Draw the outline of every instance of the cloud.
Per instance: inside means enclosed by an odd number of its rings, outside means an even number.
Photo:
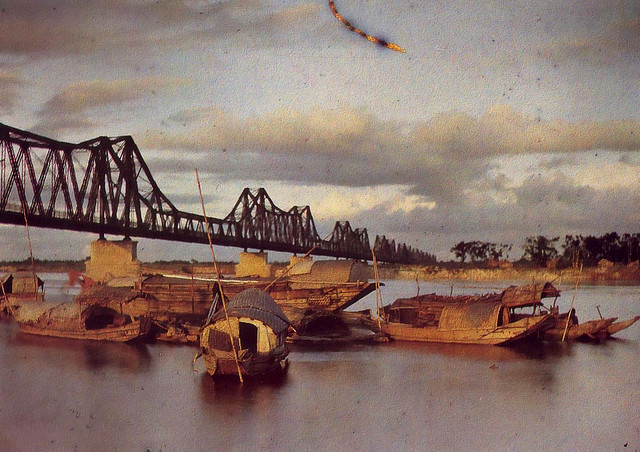
[[[626,62],[637,61],[640,56],[640,14],[636,13],[634,16],[617,18],[609,22],[601,33],[593,32],[586,36],[576,37],[563,37],[542,45],[537,50],[539,55],[556,63],[560,63],[570,60],[575,60],[598,65],[608,65],[621,60]]]
[[[95,113],[108,106],[115,106],[147,97],[166,89],[171,89],[191,82],[185,79],[158,77],[148,77],[139,79],[99,80],[84,81],[73,83],[48,99],[36,114],[40,119],[34,130],[47,134],[57,134],[63,131],[90,127],[99,125],[99,121],[89,117],[91,111]]]
[[[14,109],[17,102],[17,92],[18,88],[22,83],[17,75],[13,73],[0,71],[0,109],[4,110],[7,113],[11,113]]]
[[[49,117],[43,117],[32,129],[33,132],[44,135],[56,138],[68,131],[76,130],[89,129],[95,127],[101,126],[97,121],[87,118],[56,116],[54,115]]]
[[[97,48],[106,48],[116,45],[124,47],[126,42],[145,41],[154,37],[147,34],[155,29],[185,23],[198,17],[198,9],[190,7],[187,2],[176,0],[166,0],[155,2],[143,2],[124,0],[115,0],[108,2],[97,0],[86,0],[82,2],[76,2],[52,0],[23,0],[19,2],[0,1],[0,52],[11,54],[74,54],[90,52]]]
[[[319,12],[320,6],[316,4],[302,4],[289,7],[274,7],[271,3],[254,0],[199,1],[177,0],[145,1],[117,0],[106,2],[99,0],[87,0],[80,2],[49,0],[23,0],[19,2],[0,1],[0,54],[43,56],[47,55],[88,54],[98,51],[130,53],[135,46],[151,44],[172,47],[193,46],[199,41],[213,42],[222,37],[253,42],[253,46],[273,45],[273,39],[282,44],[283,37],[277,34],[281,31],[308,24],[317,28],[317,21],[308,20]]]
[[[559,172],[542,176],[532,175],[519,184],[503,187],[507,201],[494,199],[490,196],[482,196],[482,203],[469,199],[455,204],[428,206],[417,205],[411,210],[394,209],[395,201],[382,197],[380,202],[369,209],[354,213],[350,218],[354,224],[369,225],[370,235],[383,233],[410,244],[437,254],[442,259],[450,259],[449,249],[459,241],[479,240],[514,244],[513,258],[520,257],[522,244],[527,236],[540,234],[550,237],[558,236],[562,238],[567,234],[603,234],[607,232],[637,232],[637,226],[640,222],[640,213],[611,206],[632,206],[640,202],[640,192],[638,184],[608,188],[601,188],[585,185],[579,180]]]
[[[454,113],[441,114],[417,129],[418,139],[430,141],[442,148],[447,148],[455,152],[481,156],[506,154],[572,152],[597,149],[634,150],[640,149],[640,121],[632,120],[591,121],[573,122],[558,119],[552,120],[545,120],[522,114],[505,105],[494,105],[477,118],[464,114]]]
[[[107,105],[121,103],[147,96],[165,87],[181,83],[180,79],[169,79],[157,77],[149,77],[141,79],[125,79],[108,81],[102,80],[96,80],[73,83],[49,99],[40,111],[40,115],[55,114],[74,114],[81,113],[87,110],[101,107]]]
[[[169,127],[162,131],[151,131],[137,139],[141,148],[187,150],[200,155],[203,170],[220,173],[221,177],[238,178],[251,174],[257,178],[354,186],[401,184],[408,186],[411,194],[423,196],[439,202],[455,202],[483,184],[490,183],[497,166],[496,160],[503,156],[532,155],[564,155],[593,150],[640,151],[640,121],[613,121],[571,122],[560,120],[545,120],[524,115],[504,105],[494,105],[478,117],[458,112],[443,113],[412,125],[379,119],[364,109],[313,110],[308,112],[280,110],[257,117],[241,118],[220,110],[201,109],[184,111],[172,119],[182,125],[180,132]]]

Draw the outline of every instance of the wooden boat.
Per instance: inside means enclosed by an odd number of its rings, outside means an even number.
[[[222,278],[219,283],[215,277],[198,277],[192,274],[159,274],[142,276],[125,281],[117,281],[119,286],[115,288],[114,283],[89,285],[76,297],[79,302],[89,305],[98,304],[120,310],[126,306],[126,311],[136,317],[141,316],[149,317],[154,325],[152,335],[161,340],[186,343],[199,343],[199,330],[206,318],[211,304],[216,295],[220,294],[219,284],[223,285],[225,294],[229,299],[248,288],[266,290],[284,312],[297,331],[303,335],[307,329],[312,329],[325,318],[334,317],[345,309],[375,290],[375,285],[367,280],[367,268],[364,264],[351,261],[306,261],[293,265],[293,270],[276,280],[263,278]]]
[[[117,311],[122,309],[136,317],[144,316],[150,318],[154,325],[153,335],[160,340],[185,343],[198,343],[199,329],[205,320],[211,304],[216,295],[221,293],[217,281],[211,278],[198,278],[182,275],[153,275],[145,278],[138,282],[135,287],[112,287],[104,284],[91,286],[75,298],[84,305],[97,304],[110,307]],[[284,312],[289,320],[298,332],[302,333],[319,318],[335,315],[373,291],[375,287],[373,283],[359,281],[351,282],[332,282],[310,281],[300,282],[288,279],[276,282],[269,287],[268,292]],[[225,294],[230,298],[249,288],[263,289],[271,283],[265,280],[243,279],[221,279]]]
[[[482,296],[472,300],[467,297],[451,297],[432,295],[403,299],[399,299],[390,305],[383,308],[385,321],[381,323],[382,332],[394,340],[474,344],[489,344],[494,345],[511,343],[539,333],[545,329],[553,319],[552,314],[529,315],[514,319],[511,318],[509,307],[501,301]]]
[[[140,298],[132,301],[160,318],[166,314],[191,314],[206,315],[215,295],[219,291],[216,280],[212,278],[200,278],[176,275],[154,275],[144,279],[139,286]],[[275,282],[267,289],[270,295],[282,309],[292,311],[310,309],[337,311],[348,307],[375,290],[375,286],[368,282],[311,282],[299,283],[288,279]],[[253,288],[264,290],[271,282],[266,280],[245,279],[223,279],[224,292],[231,298],[246,289]]]
[[[218,309],[209,323],[203,328],[200,338],[200,344],[207,371],[211,375],[238,375],[238,367],[243,376],[261,376],[286,369],[288,351],[286,339],[290,323],[283,311],[267,293],[255,288],[243,290],[226,303],[227,318],[223,309]]]
[[[608,326],[605,331],[607,336],[610,336],[620,331],[629,327],[639,320],[640,316],[636,316],[632,318],[624,321],[622,321],[613,323]]]
[[[150,329],[150,321],[144,318],[136,319],[127,314],[121,314],[110,308],[95,305],[85,306],[75,302],[66,302],[55,304],[39,302],[22,305],[14,311],[14,317],[20,328],[24,333],[46,336],[85,340],[127,342],[145,335]]]
[[[351,261],[311,261],[295,265],[295,271],[277,280],[256,278],[223,278],[220,282],[224,288],[224,293],[230,298],[249,288],[266,290],[283,311],[299,333],[304,334],[309,324],[313,330],[317,319],[330,317],[355,303],[376,289],[375,284],[368,282],[363,271]],[[140,278],[133,288],[118,288],[101,285],[88,288],[79,296],[89,304],[101,303],[108,298],[115,309],[126,302],[128,312],[136,316],[149,316],[157,326],[157,337],[163,340],[190,342],[198,337],[192,333],[203,324],[215,295],[220,293],[217,278],[198,277],[184,274],[161,274]]]
[[[602,338],[606,337],[606,331],[618,318],[612,318],[600,319],[579,323],[574,311],[570,314],[566,313],[555,316],[555,325],[544,332],[544,339],[551,340],[562,340],[563,336],[567,340],[585,340]],[[567,328],[567,318],[569,316],[569,324]]]
[[[13,273],[0,276],[0,311],[8,314],[15,308],[24,303],[37,302],[42,302],[44,299],[44,281],[32,272],[24,270],[19,270]]]

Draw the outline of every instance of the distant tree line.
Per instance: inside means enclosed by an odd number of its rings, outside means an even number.
[[[602,259],[606,259],[612,262],[626,264],[636,261],[640,259],[640,233],[630,234],[626,233],[621,236],[615,232],[611,232],[598,237],[581,235],[575,236],[569,235],[565,236],[565,242],[562,246],[563,250],[563,259],[568,263],[574,264],[578,262],[584,262],[585,267],[595,265]]]
[[[551,260],[556,260],[557,264],[564,267],[582,264],[586,266],[593,266],[603,259],[616,263],[626,264],[640,260],[640,234],[630,234],[626,233],[621,236],[614,231],[600,236],[566,235],[559,251],[557,247],[560,237],[549,238],[541,235],[527,237],[523,245],[523,255],[518,261],[544,267]],[[471,263],[487,262],[492,260],[508,259],[508,254],[512,249],[512,244],[498,244],[490,242],[475,241],[467,242],[462,241],[454,245],[450,250],[463,264],[468,258]]]
[[[485,262],[491,259],[499,259],[508,257],[508,252],[512,250],[512,245],[508,244],[498,244],[490,242],[475,241],[467,242],[462,241],[457,244],[450,250],[460,261],[464,263],[468,257],[472,263]]]

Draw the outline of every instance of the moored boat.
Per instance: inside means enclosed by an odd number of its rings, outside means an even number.
[[[635,323],[640,317],[638,316],[622,321],[617,321],[617,317],[603,318],[588,321],[580,323],[575,313],[575,308],[569,312],[561,314],[556,314],[556,321],[554,326],[545,331],[544,339],[551,340],[577,340],[582,341],[606,339],[622,330],[626,329]]]
[[[128,312],[136,316],[149,316],[156,326],[155,336],[160,339],[177,342],[197,342],[198,336],[197,331],[205,319],[212,301],[221,292],[219,285],[223,285],[225,294],[229,299],[249,288],[266,290],[300,334],[306,334],[308,329],[315,331],[318,324],[329,318],[339,324],[339,314],[345,309],[375,290],[375,285],[366,279],[366,266],[350,261],[309,261],[294,265],[294,270],[277,279],[255,278],[222,278],[206,277],[184,274],[162,274],[146,276],[132,281],[128,289],[124,287],[110,287],[104,284],[87,288],[78,298],[89,304],[105,302],[116,309],[124,303]]]
[[[550,340],[583,340],[604,338],[604,335],[608,327],[614,323],[617,318],[611,318],[592,320],[581,323],[578,323],[577,320],[570,319],[567,327],[567,313],[555,317],[555,326],[546,330],[544,334],[544,338]]]
[[[44,281],[32,272],[24,270],[18,270],[16,272],[0,276],[0,311],[9,314],[12,310],[25,303],[40,302],[44,301]]]
[[[251,288],[266,290],[278,305],[289,315],[294,318],[301,317],[306,310],[334,312],[347,308],[374,290],[375,286],[371,283],[364,281],[310,281],[299,282],[289,279],[280,280],[273,283],[267,280],[223,278],[220,283],[224,286],[224,292],[231,298],[246,289]],[[184,275],[153,275],[142,280],[136,289],[139,294],[138,298],[131,300],[131,308],[146,312],[161,320],[172,315],[191,314],[205,316],[214,297],[219,291],[217,280],[210,278],[201,278]]]
[[[95,305],[85,306],[75,302],[66,302],[55,304],[43,302],[36,302],[25,304],[14,310],[14,317],[22,332],[36,335],[85,340],[127,342],[145,335],[149,331],[150,323],[146,318],[135,319],[127,314],[121,314],[110,308]]]
[[[623,321],[615,322],[609,325],[606,329],[606,336],[610,336],[633,325],[634,323],[640,319],[640,316],[635,316],[635,317]]]
[[[520,286],[511,286],[501,292],[476,295],[445,296],[433,294],[427,294],[409,298],[402,298],[383,308],[382,332],[392,339],[411,341],[498,345],[511,343],[533,336],[539,337],[548,328],[553,326],[554,315],[542,305],[542,298],[558,297],[560,293],[549,281],[543,284],[535,284]],[[531,313],[523,311],[532,307]]]
[[[218,309],[210,320],[203,328],[200,338],[200,344],[207,371],[211,375],[230,375],[259,376],[286,370],[288,350],[286,339],[290,321],[268,293],[252,287],[237,294],[226,303],[226,309]]]
[[[550,313],[512,318],[509,307],[498,300],[483,299],[462,301],[454,297],[431,295],[426,298],[417,297],[397,300],[392,304],[383,308],[385,320],[381,324],[382,332],[394,340],[495,345],[511,343],[544,331],[554,319]]]

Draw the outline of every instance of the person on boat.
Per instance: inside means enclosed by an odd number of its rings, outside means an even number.
[[[578,325],[579,323],[575,308],[571,308],[569,315],[569,316],[571,320],[571,324]]]

